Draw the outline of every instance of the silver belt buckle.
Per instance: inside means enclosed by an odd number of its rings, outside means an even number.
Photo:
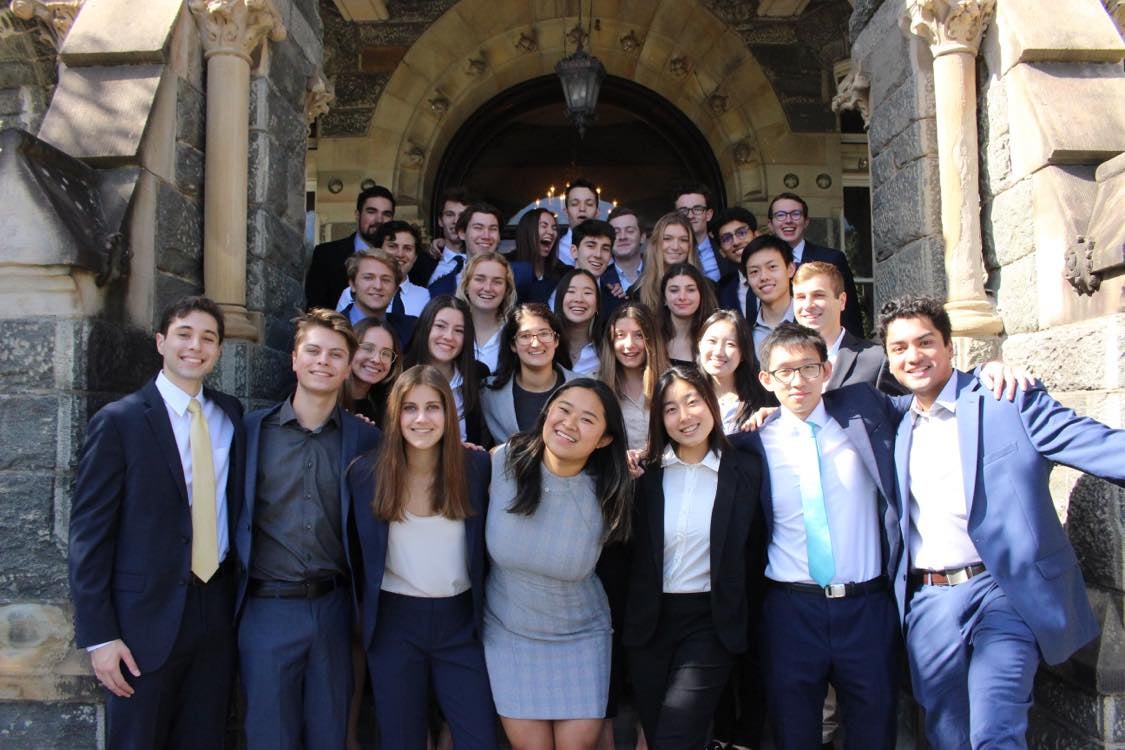
[[[957,585],[965,583],[971,578],[970,571],[970,567],[964,567],[951,571],[947,572],[946,576],[948,585]]]
[[[830,599],[843,598],[846,596],[846,584],[842,583],[834,583],[824,587],[825,596]]]

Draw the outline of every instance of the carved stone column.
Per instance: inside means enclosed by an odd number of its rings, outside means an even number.
[[[907,0],[903,22],[910,32],[925,40],[932,51],[941,202],[941,214],[945,265],[948,287],[947,307],[955,336],[986,336],[1000,334],[1004,324],[985,294],[980,212],[975,59],[983,34],[994,13],[995,0]]]
[[[261,336],[259,316],[251,316],[246,309],[247,209],[249,136],[249,87],[251,56],[267,36],[274,41],[285,39],[286,31],[272,0],[191,0],[189,7],[199,27],[206,60],[206,136],[204,191],[204,292],[223,307],[227,337],[257,341]]]

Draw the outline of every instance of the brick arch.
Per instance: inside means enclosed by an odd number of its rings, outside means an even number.
[[[379,99],[368,135],[375,147],[374,179],[391,187],[401,203],[424,211],[442,153],[461,123],[489,99],[517,83],[552,73],[556,62],[575,47],[564,35],[577,24],[574,16],[563,17],[548,5],[520,0],[462,0],[427,29],[405,55]],[[597,23],[585,47],[602,61],[609,74],[629,79],[665,97],[697,125],[719,161],[730,203],[761,200],[767,192],[767,165],[785,160],[782,153],[791,151],[789,124],[769,82],[742,39],[697,0],[650,0],[629,3],[627,13],[617,4],[595,15]]]

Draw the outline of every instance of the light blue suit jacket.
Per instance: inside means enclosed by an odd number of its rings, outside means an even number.
[[[1060,405],[1040,385],[1018,394],[1014,402],[994,399],[973,375],[956,371],[956,414],[966,499],[969,503],[968,532],[982,560],[1012,604],[1034,633],[1044,659],[1051,664],[1061,663],[1098,634],[1098,626],[1090,607],[1077,558],[1061,525],[1049,492],[1048,479],[1053,463],[1062,463],[1125,487],[1125,431],[1110,428]],[[894,590],[901,618],[905,611],[909,558],[909,456],[913,419],[908,413],[900,423],[894,448],[899,487],[902,552],[897,561]]]

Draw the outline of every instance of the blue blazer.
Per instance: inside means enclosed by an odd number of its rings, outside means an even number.
[[[362,574],[353,575],[353,585],[360,615],[362,642],[366,651],[371,646],[378,616],[379,596],[385,568],[390,523],[377,519],[371,506],[378,482],[374,472],[376,455],[373,451],[359,457],[349,469],[347,480],[350,494],[354,499],[354,511],[350,517],[359,542]],[[476,633],[479,637],[482,625],[485,570],[485,524],[491,468],[490,458],[487,452],[464,449],[467,485],[472,513],[464,522],[467,562],[471,585]]]
[[[858,383],[824,393],[822,397],[826,411],[842,428],[865,466],[876,481],[881,547],[884,572],[889,576],[893,574],[895,561],[901,556],[903,541],[894,460],[895,435],[902,411],[909,402],[904,399],[892,400],[865,383]],[[761,456],[763,466],[761,500],[767,542],[772,539],[773,513],[768,461],[760,436],[755,431],[730,436],[733,443],[749,446]],[[767,425],[777,418],[779,413],[775,412],[766,421]]]
[[[255,411],[246,416],[247,452],[244,499],[235,534],[235,545],[238,557],[238,582],[235,613],[237,617],[245,600],[248,582],[252,549],[254,505],[256,501],[256,481],[259,457],[259,444],[263,420],[280,409],[281,402],[271,407]],[[360,454],[374,449],[378,443],[381,431],[340,409],[342,442],[339,467],[340,483],[341,523],[344,547],[349,567],[354,569],[348,532],[348,518],[352,504],[348,484],[345,479],[349,464]]]
[[[121,638],[127,644],[143,674],[158,668],[165,663],[180,628],[190,572],[192,522],[185,479],[179,453],[165,404],[153,379],[137,391],[100,409],[89,423],[79,463],[69,525],[69,576],[75,609],[76,645],[81,648]],[[228,529],[233,532],[237,510],[241,505],[246,443],[239,400],[206,387],[203,394],[221,408],[234,425],[227,486]]]
[[[968,532],[983,562],[1035,636],[1044,658],[1049,664],[1061,663],[1098,634],[1098,625],[1091,610],[1077,558],[1060,523],[1049,492],[1048,479],[1053,463],[1062,463],[1125,487],[1125,431],[1112,429],[1092,419],[1079,416],[1050,397],[1040,385],[1018,394],[1014,402],[994,399],[974,375],[955,370],[957,424],[966,498],[969,503]],[[908,416],[901,421],[895,445],[902,539],[909,543],[909,513],[904,510],[910,496],[908,463],[913,421]],[[909,550],[904,547],[898,558],[894,589],[901,618],[906,605]]]

